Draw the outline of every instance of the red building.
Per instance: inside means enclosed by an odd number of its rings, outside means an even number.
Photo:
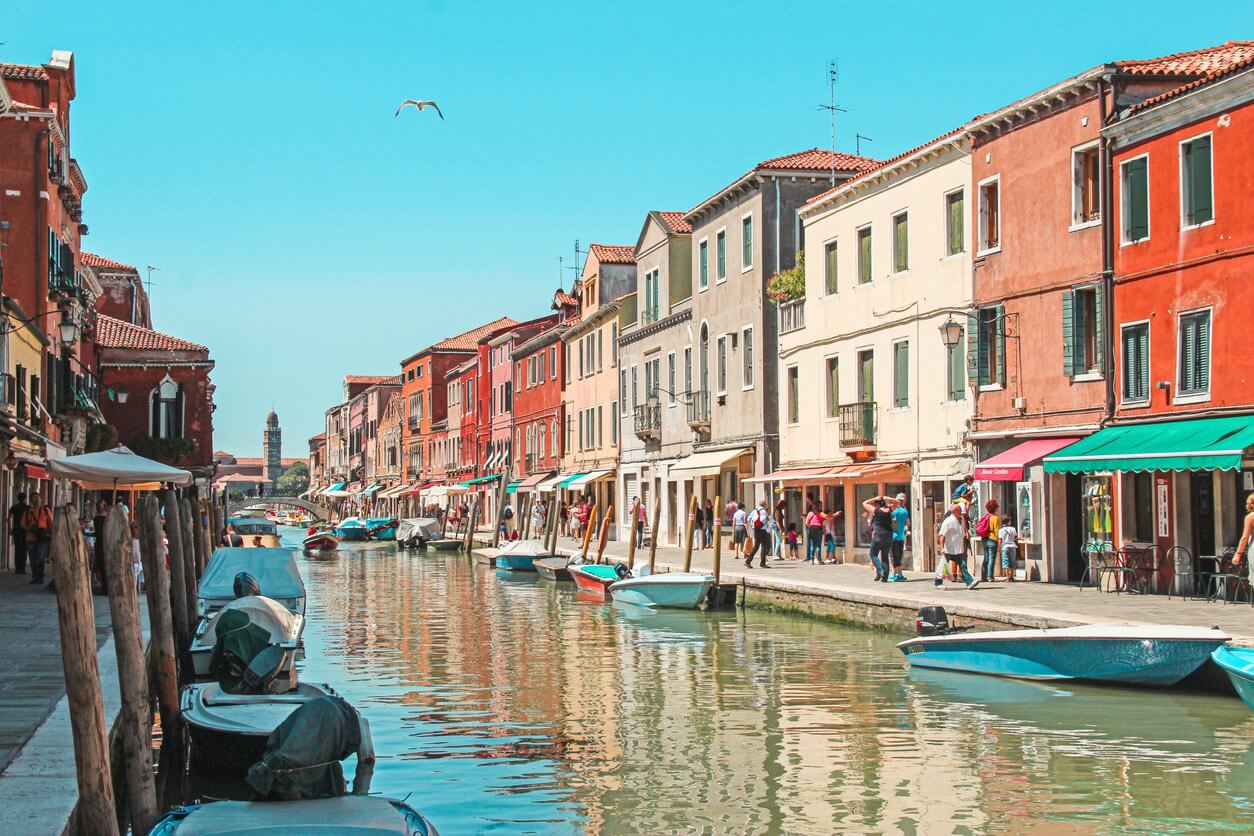
[[[80,254],[84,265],[92,268],[101,289],[101,293],[95,304],[96,310],[100,313],[147,328],[152,327],[149,297],[137,270],[134,266],[85,251]]]
[[[1212,48],[1153,59],[1103,64],[973,121],[967,129],[971,138],[975,309],[968,326],[969,372],[975,407],[971,435],[981,464],[998,455],[997,465],[1015,459],[1016,468],[976,467],[981,503],[991,496],[1032,524],[1023,544],[1029,578],[1078,581],[1085,568],[1086,545],[1106,538],[1105,515],[1086,513],[1081,496],[1110,496],[1110,487],[1075,474],[1046,475],[1041,457],[1097,430],[1115,411],[1111,356],[1111,286],[1115,249],[1109,243],[1109,156],[1099,131],[1130,107],[1240,59],[1249,52],[1249,44],[1231,43]],[[1019,481],[1001,482],[995,472],[1023,472]]]
[[[519,491],[528,492],[559,468],[563,450],[564,409],[562,395],[564,389],[566,353],[563,349],[562,336],[565,332],[567,322],[578,315],[579,304],[576,298],[560,290],[554,296],[553,308],[557,311],[557,324],[516,345],[512,354],[514,377],[513,414],[514,436],[512,463],[514,479],[520,481]]]
[[[1243,60],[1134,106],[1103,131],[1112,155],[1112,247],[1114,255],[1114,424],[1051,458],[1048,466],[1100,485],[1109,479],[1115,545],[1182,546],[1195,556],[1220,555],[1239,541],[1246,497],[1254,488],[1254,468],[1247,466],[1254,443],[1254,359],[1245,340],[1254,319],[1254,154],[1254,44],[1249,43]]]

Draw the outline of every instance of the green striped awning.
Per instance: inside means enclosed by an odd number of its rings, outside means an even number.
[[[1044,458],[1044,470],[1049,473],[1077,473],[1107,471],[1154,471],[1235,470],[1240,468],[1247,449],[1254,445],[1254,416],[1232,416],[1107,427]]]
[[[506,494],[515,494],[522,481],[520,480],[516,480],[508,483],[506,489]]]
[[[501,474],[497,473],[475,478],[462,482],[461,485],[467,487],[488,482],[497,480],[501,478]]]
[[[577,472],[564,477],[558,486],[563,489],[567,488],[571,483],[587,474],[584,472]]]

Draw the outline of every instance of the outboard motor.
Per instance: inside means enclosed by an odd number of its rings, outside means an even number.
[[[630,578],[633,574],[626,564],[620,562],[613,565],[613,567],[616,575],[620,580]]]
[[[286,660],[287,651],[277,645],[271,645],[258,653],[243,671],[241,679],[244,693],[257,694],[266,693],[281,671]]]
[[[233,583],[233,590],[235,598],[260,595],[261,594],[259,581],[248,572],[240,572],[235,577]]]
[[[916,628],[918,636],[925,637],[940,635],[946,635],[952,631],[946,611],[942,606],[927,606],[919,609],[916,618]]]

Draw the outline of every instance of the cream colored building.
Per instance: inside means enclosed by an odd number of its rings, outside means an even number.
[[[956,132],[900,156],[808,203],[801,211],[806,251],[805,298],[781,305],[778,354],[781,469],[770,478],[787,499],[789,520],[800,523],[811,498],[829,509],[843,511],[836,539],[845,561],[866,560],[866,536],[860,503],[873,496],[903,492],[909,495],[915,555],[905,563],[920,569],[931,568],[936,514],[942,513],[950,491],[972,467],[965,433],[972,408],[966,381],[965,313],[972,301],[972,265],[969,242],[971,174],[965,136]],[[945,333],[959,337],[951,347],[946,344]]]
[[[618,337],[623,296],[631,297],[636,283],[635,247],[591,244],[581,278],[574,292],[580,302],[581,316],[563,335],[565,372],[563,400],[565,418],[561,480],[557,483],[562,499],[573,500],[581,496],[590,496],[603,513],[614,504],[619,442]]]

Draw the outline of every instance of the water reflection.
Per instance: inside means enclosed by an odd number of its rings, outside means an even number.
[[[380,758],[372,789],[405,797],[449,834],[489,830],[604,833],[649,831],[764,832],[1019,830],[1031,829],[1167,831],[1242,827],[1254,816],[1254,718],[1239,701],[1199,695],[1040,685],[907,669],[889,636],[758,613],[705,614],[645,610],[576,596],[570,584],[537,583],[534,576],[502,573],[455,555],[398,553],[386,545],[346,546],[332,559],[300,560],[310,594],[303,678],[331,683],[370,717]]]

